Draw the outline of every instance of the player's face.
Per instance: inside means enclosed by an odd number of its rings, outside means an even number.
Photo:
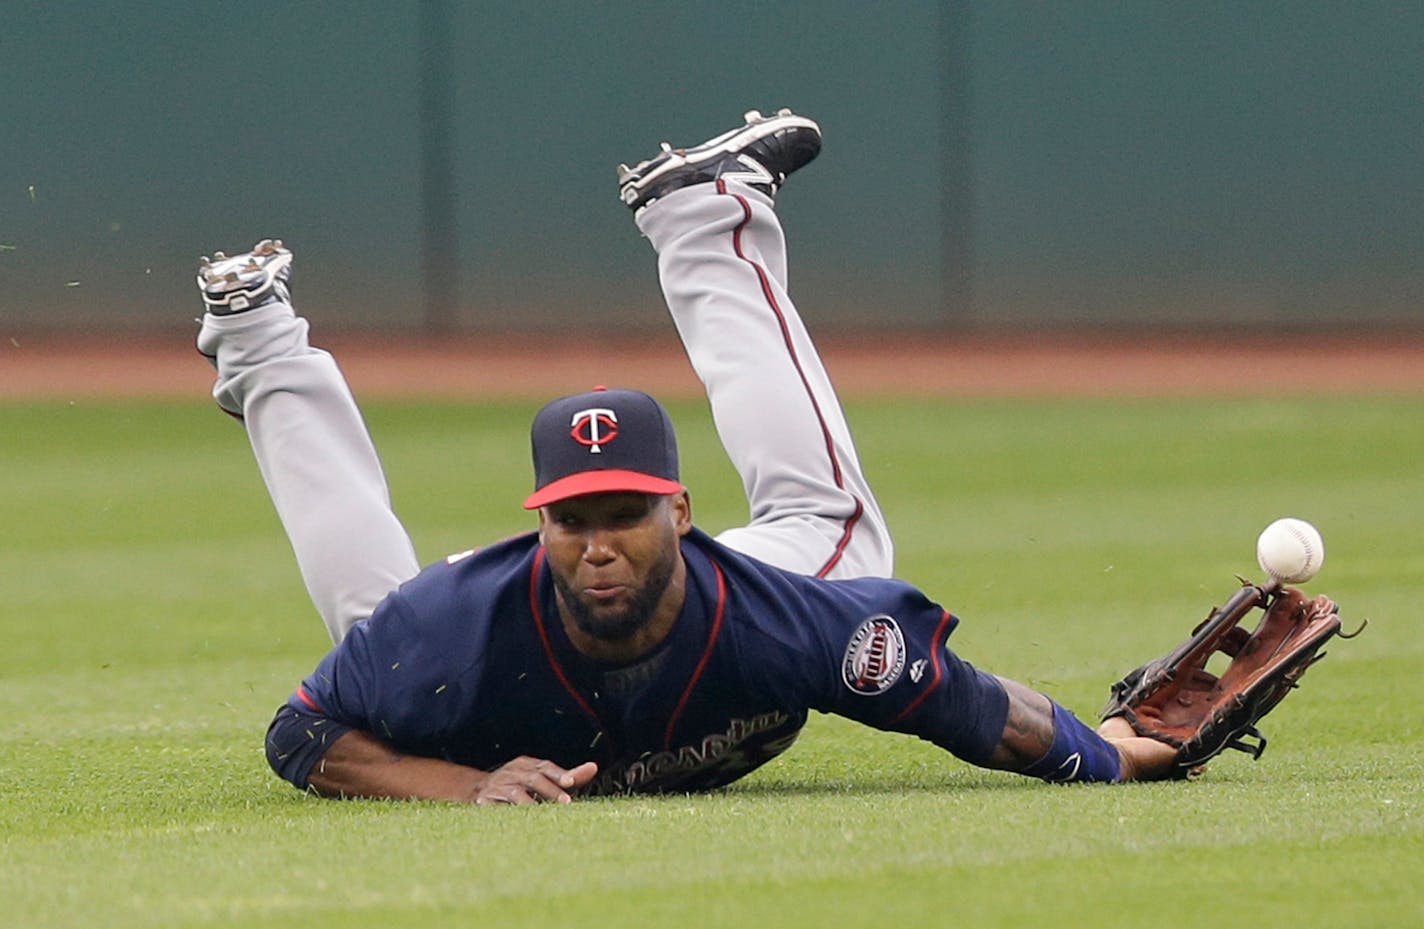
[[[631,493],[589,494],[545,506],[540,512],[540,539],[546,550],[546,559],[566,616],[586,635],[607,643],[628,642],[654,618],[681,560],[679,538],[691,528],[690,507],[686,493],[664,496]]]

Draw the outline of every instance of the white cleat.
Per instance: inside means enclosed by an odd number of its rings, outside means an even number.
[[[280,240],[264,239],[247,252],[230,258],[222,251],[214,252],[212,259],[204,256],[200,259],[197,283],[207,311],[215,315],[232,315],[277,301],[290,303],[289,288],[293,257]]]

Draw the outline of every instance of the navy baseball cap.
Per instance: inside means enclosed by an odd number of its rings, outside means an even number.
[[[668,414],[654,398],[640,391],[599,389],[558,399],[546,404],[536,415],[530,430],[536,488],[522,506],[530,510],[572,497],[595,493],[630,492],[664,495],[681,492],[675,432]]]

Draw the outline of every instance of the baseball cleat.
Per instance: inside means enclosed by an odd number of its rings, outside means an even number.
[[[821,150],[821,133],[817,123],[782,108],[770,117],[753,110],[745,113],[745,124],[691,148],[675,149],[665,141],[659,154],[631,168],[622,163],[617,169],[621,200],[637,213],[659,198],[683,187],[720,179],[735,180],[774,196],[789,175],[814,159]]]
[[[280,240],[264,239],[249,252],[229,258],[220,250],[211,258],[201,257],[197,283],[208,312],[217,315],[231,315],[278,301],[290,303],[289,286],[293,256]]]

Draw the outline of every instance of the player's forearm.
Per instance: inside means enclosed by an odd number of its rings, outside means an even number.
[[[1048,754],[1054,739],[1054,721],[1052,703],[1047,697],[1022,684],[999,676],[998,681],[1008,696],[1008,708],[1002,736],[992,755],[985,762],[986,766],[1008,771],[1021,771]]]
[[[437,800],[460,802],[474,802],[489,776],[488,772],[442,760],[401,754],[369,734],[358,730],[350,730],[334,742],[308,776],[308,786],[322,796]]]
[[[1007,716],[999,743],[985,762],[986,766],[1013,771],[1052,781],[1117,781],[1125,774],[1120,750],[1082,723],[1068,711],[1044,695],[1026,686],[1005,678],[997,678],[1008,698]]]

